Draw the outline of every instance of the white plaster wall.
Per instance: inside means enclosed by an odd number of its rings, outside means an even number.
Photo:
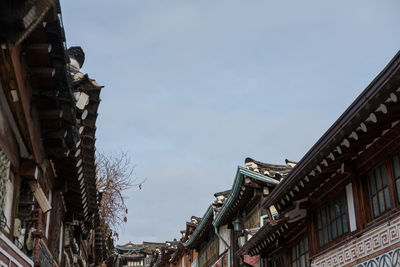
[[[10,231],[9,227],[11,226],[11,214],[12,210],[13,198],[14,186],[10,179],[8,179],[8,180],[6,183],[6,189],[5,202],[4,213],[7,220],[7,226],[4,230],[9,233]]]
[[[351,232],[357,230],[355,212],[355,207],[354,198],[353,194],[352,183],[349,183],[346,187],[347,203],[349,216],[349,220],[350,228]]]
[[[230,239],[230,230],[227,225],[226,225],[219,227],[219,233],[226,242],[226,243],[230,244],[231,240]],[[220,238],[219,240],[219,255],[221,255],[225,250],[226,252],[227,248],[223,241]]]

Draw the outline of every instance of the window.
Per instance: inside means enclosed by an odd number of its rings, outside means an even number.
[[[308,240],[307,238],[303,238],[300,242],[295,245],[296,246],[291,247],[291,266],[294,267],[306,267],[308,262],[309,256],[309,251]]]
[[[397,198],[399,202],[400,200],[400,153],[398,153],[394,155],[392,159],[393,171],[395,181],[397,192]]]
[[[387,176],[386,171],[385,164],[382,164],[377,167],[373,169],[366,174],[366,181],[368,185],[368,194],[370,209],[370,214],[372,218],[376,218],[391,208],[390,202],[389,187],[387,181]]]
[[[317,216],[317,223],[319,243],[320,247],[325,245],[336,238],[341,236],[348,231],[348,224],[347,211],[346,200],[343,192],[340,196],[335,199],[330,201],[327,205],[320,209],[316,212]]]
[[[285,265],[284,257],[282,256],[277,256],[279,257],[269,258],[265,261],[268,261],[266,262],[267,264],[263,266],[272,267],[284,267]]]

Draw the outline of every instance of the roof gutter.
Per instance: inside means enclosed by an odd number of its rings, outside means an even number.
[[[253,179],[272,185],[278,185],[279,183],[277,180],[267,177],[261,174],[247,169],[242,167],[238,166],[236,175],[232,188],[232,190],[227,200],[222,207],[221,211],[218,214],[213,223],[214,227],[219,227],[224,217],[233,203],[237,200],[238,197],[240,192],[240,188],[243,183],[243,179],[245,175]]]
[[[215,232],[215,233],[220,240],[224,243],[228,250],[228,265],[226,266],[231,267],[231,257],[232,259],[231,252],[231,248],[230,246],[226,241],[220,234],[217,226],[213,224]],[[215,209],[213,209],[214,215],[215,218],[215,213],[216,213]]]
[[[212,205],[210,205],[203,217],[203,218],[200,223],[196,228],[189,240],[182,244],[186,247],[188,247],[192,246],[195,241],[198,237],[201,232],[205,227],[207,223],[207,222],[211,217],[213,214],[213,210]]]

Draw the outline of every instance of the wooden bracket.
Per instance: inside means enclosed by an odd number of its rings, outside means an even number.
[[[41,170],[40,169],[34,161],[30,160],[23,160],[21,163],[20,167],[19,174],[23,179],[34,180],[36,180],[37,181],[41,174]]]

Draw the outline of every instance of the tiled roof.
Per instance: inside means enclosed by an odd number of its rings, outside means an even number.
[[[249,157],[245,159],[245,167],[248,169],[261,174],[280,181],[282,179],[286,177],[294,167],[297,163],[286,159],[286,164],[284,165],[279,165],[264,163],[253,159]]]
[[[252,189],[245,188],[246,179],[250,179],[247,182],[253,182],[265,186],[273,187],[279,184],[280,179],[278,179],[262,174],[258,171],[260,167],[251,170],[248,168],[238,167],[237,171],[232,187],[232,189],[228,197],[224,200],[224,204],[216,209],[217,213],[213,223],[216,228],[228,222],[230,218],[236,214],[236,212],[241,206],[246,205],[246,199],[240,199],[239,196]],[[271,170],[271,166],[275,166],[274,170],[283,169],[281,166],[268,164],[257,162],[261,167],[262,163],[265,169],[267,165],[270,171]],[[256,167],[254,161],[253,159],[251,166]]]

